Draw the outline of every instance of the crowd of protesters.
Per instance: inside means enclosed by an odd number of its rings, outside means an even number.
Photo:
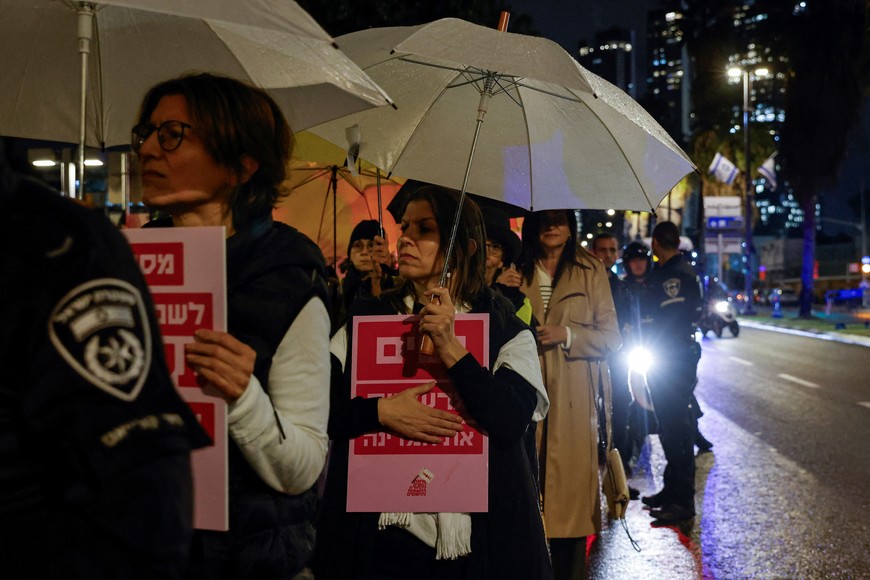
[[[672,223],[658,225],[651,246],[663,266],[650,272],[650,251],[630,245],[622,259],[630,272],[626,285],[610,272],[617,258],[617,239],[601,235],[590,253],[578,243],[575,211],[538,211],[524,216],[521,243],[504,213],[476,205],[453,190],[429,184],[403,199],[396,258],[376,221],[359,223],[351,237],[340,301],[329,298],[327,269],[316,245],[295,230],[272,219],[294,138],[279,108],[265,92],[227,78],[198,73],[158,84],[144,97],[131,145],[139,158],[144,202],[159,215],[147,227],[225,226],[229,331],[199,331],[184,354],[200,385],[218,392],[228,403],[229,461],[229,532],[191,530],[189,453],[203,438],[172,391],[159,347],[148,343],[151,365],[138,371],[149,377],[140,395],[111,396],[46,334],[51,316],[75,294],[87,295],[91,278],[108,285],[112,269],[74,267],[83,260],[95,266],[116,259],[87,248],[102,241],[71,231],[77,261],[67,266],[47,248],[40,260],[39,294],[14,294],[35,316],[15,318],[16,349],[4,347],[2,354],[29,363],[0,401],[0,441],[19,441],[0,449],[21,466],[0,469],[0,533],[12,537],[9,522],[22,522],[16,543],[31,563],[40,538],[69,537],[77,553],[53,547],[66,578],[138,577],[123,566],[152,578],[290,578],[313,573],[316,578],[578,578],[584,575],[587,537],[600,532],[599,437],[600,398],[612,391],[614,439],[627,463],[633,452],[628,428],[632,397],[618,356],[622,343],[646,333],[667,350],[673,373],[663,370],[649,380],[668,466],[664,491],[645,500],[663,521],[694,517],[692,400],[698,352],[689,335],[696,309],[695,277],[678,259]],[[348,445],[355,437],[380,431],[425,444],[437,444],[461,431],[465,422],[489,437],[488,510],[483,513],[372,513],[347,511]],[[450,401],[459,414],[426,406],[418,399],[435,386],[425,383],[385,398],[351,398],[349,368],[355,320],[366,315],[413,314],[453,383]],[[489,317],[489,361],[477,361],[453,332],[456,314],[485,312]],[[120,422],[155,414],[177,418],[106,451],[97,436]],[[42,187],[9,179],[5,219],[24,220],[29,214],[11,192]],[[147,293],[135,275],[132,282],[111,282],[140,297],[148,315],[136,320],[158,338]],[[123,487],[144,470],[162,477],[160,484]],[[4,570],[25,573],[10,554],[0,561]],[[15,483],[30,494],[8,491]],[[14,245],[23,254],[26,237]]]

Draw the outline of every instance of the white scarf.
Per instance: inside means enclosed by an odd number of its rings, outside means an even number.
[[[379,531],[390,525],[394,525],[407,531],[431,547],[436,549],[436,560],[455,559],[471,554],[471,518],[469,513],[388,513],[380,513],[378,524]]]
[[[382,530],[391,525],[404,529],[431,547],[436,548],[436,560],[449,559],[456,559],[471,553],[471,518],[469,513],[408,513],[385,512],[380,514],[378,528]],[[466,304],[458,304],[456,310],[460,313],[468,312],[469,308]],[[414,299],[409,295],[405,297],[405,303],[409,309],[413,307]]]

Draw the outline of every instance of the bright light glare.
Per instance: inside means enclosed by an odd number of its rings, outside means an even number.
[[[727,73],[729,77],[734,78],[738,78],[743,75],[742,74],[743,71],[740,68],[734,67],[728,69]]]
[[[716,303],[715,307],[716,311],[720,312],[721,313],[726,313],[728,310],[728,303],[725,301],[720,301]]]
[[[650,352],[644,347],[634,347],[628,354],[628,358],[630,369],[635,372],[643,374],[646,374],[652,363],[652,357]]]
[[[84,161],[84,165],[90,167],[100,167],[104,165],[103,161],[99,159],[87,159]]]
[[[613,209],[608,209],[606,212],[608,216],[614,216],[615,214],[615,210]]]
[[[764,77],[768,76],[769,72],[769,69],[765,68],[761,67],[763,68],[759,68],[754,71],[756,76],[759,77]]]
[[[57,164],[54,160],[46,159],[37,159],[32,162],[33,165],[37,167],[53,167]]]

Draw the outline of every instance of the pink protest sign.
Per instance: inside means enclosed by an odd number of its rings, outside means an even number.
[[[465,422],[463,431],[439,444],[421,443],[383,432],[367,434],[351,441],[349,452],[347,506],[348,512],[485,512],[488,508],[488,438]],[[419,354],[419,334],[416,317],[398,315],[358,317],[354,319],[353,337],[351,397],[383,397],[435,380],[437,387],[420,398],[422,404],[456,413],[446,392],[452,392],[452,383],[438,355]],[[456,315],[455,334],[468,351],[484,366],[489,366],[489,314]]]
[[[226,310],[225,232],[223,227],[173,228],[123,229],[149,286],[163,339],[165,356],[171,375],[182,397],[189,405],[213,441],[213,446],[195,451],[192,455],[194,487],[194,524],[197,529],[228,530],[227,438],[226,402],[218,394],[204,392],[197,384],[194,373],[185,365],[184,344],[192,341],[194,332],[200,328],[226,331]]]

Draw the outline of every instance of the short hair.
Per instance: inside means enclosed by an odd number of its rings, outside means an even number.
[[[241,156],[248,155],[259,163],[259,167],[249,180],[238,188],[231,201],[235,229],[246,229],[253,220],[269,214],[282,194],[280,186],[286,177],[287,165],[293,149],[293,134],[280,108],[266,92],[231,78],[205,73],[187,75],[159,83],[147,91],[140,108],[138,123],[147,123],[162,98],[171,95],[181,95],[185,100],[196,130],[206,149],[216,162],[238,173],[242,172]]]
[[[596,250],[597,246],[597,243],[599,240],[612,239],[616,241],[618,247],[618,240],[617,236],[611,233],[607,232],[602,232],[595,235],[592,241],[591,247]]]
[[[670,250],[678,250],[680,243],[680,231],[674,223],[669,221],[665,221],[657,224],[654,229],[652,235],[653,239],[661,246],[665,249]]]
[[[461,300],[473,305],[477,301],[486,286],[485,274],[486,264],[485,240],[482,214],[478,206],[473,200],[466,196],[463,204],[456,235],[456,240],[449,264],[452,280],[456,285],[454,302]],[[439,253],[442,257],[446,254],[460,197],[460,191],[436,185],[426,185],[413,191],[402,204],[401,215],[403,215],[409,203],[417,201],[427,201],[432,208],[438,227],[441,241]],[[469,247],[472,240],[476,243],[477,250],[472,254]],[[404,305],[394,304],[404,312]]]

